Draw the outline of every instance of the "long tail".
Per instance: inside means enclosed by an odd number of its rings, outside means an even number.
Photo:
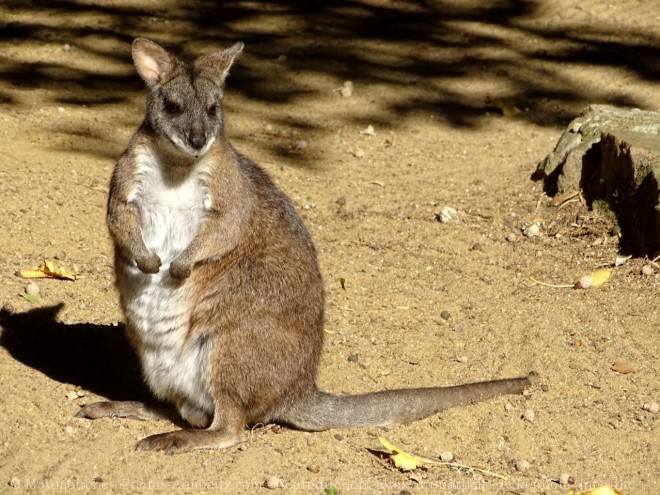
[[[339,396],[317,391],[293,405],[279,420],[301,429],[311,431],[317,431],[335,428],[352,428],[368,426],[380,426],[395,423],[406,423],[422,419],[434,415],[447,408],[471,404],[501,395],[522,393],[525,387],[536,382],[539,376],[533,372],[526,377],[474,383],[442,388],[424,388],[391,390],[358,395]]]

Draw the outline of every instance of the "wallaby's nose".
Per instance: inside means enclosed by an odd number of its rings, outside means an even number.
[[[188,137],[188,144],[194,149],[198,151],[202,149],[206,143],[206,138],[204,133],[199,132],[191,132]]]

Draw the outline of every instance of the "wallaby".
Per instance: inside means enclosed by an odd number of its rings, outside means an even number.
[[[225,138],[222,105],[225,77],[244,44],[199,57],[187,65],[155,43],[140,38],[133,41],[132,56],[138,72],[150,90],[146,117],[115,167],[111,179],[107,213],[108,228],[114,244],[116,281],[128,337],[140,359],[145,381],[158,399],[171,404],[191,428],[146,437],[138,443],[137,450],[162,450],[170,454],[208,448],[226,448],[241,442],[246,425],[276,421],[309,431],[408,422],[431,416],[446,408],[475,402],[503,394],[521,393],[536,375],[443,388],[390,390],[354,396],[336,396],[318,390],[315,379],[323,342],[324,291],[314,246],[308,232],[288,198],[253,161],[237,152]],[[88,418],[125,417],[144,419],[172,418],[173,409],[135,402],[100,402],[84,406],[77,416]]]

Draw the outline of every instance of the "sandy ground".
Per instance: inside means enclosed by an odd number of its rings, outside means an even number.
[[[72,0],[56,2],[16,1],[0,5],[0,303],[4,305],[0,353],[0,493],[266,493],[265,481],[275,476],[284,484],[274,492],[323,494],[329,484],[342,493],[433,494],[557,494],[569,491],[556,480],[566,472],[580,489],[610,484],[626,495],[658,493],[660,416],[642,408],[645,403],[660,402],[658,274],[641,275],[645,259],[631,259],[602,286],[583,291],[532,284],[530,278],[563,285],[616,260],[619,242],[611,219],[574,201],[557,208],[529,178],[537,163],[552,149],[565,125],[591,102],[660,108],[660,5],[646,1],[387,1],[181,2]],[[87,421],[73,417],[80,405],[104,398],[131,399],[145,394],[132,356],[123,339],[104,216],[110,171],[144,113],[144,90],[130,63],[129,42],[136,36],[149,37],[189,57],[243,40],[247,47],[230,76],[226,93],[227,131],[237,148],[260,162],[294,201],[315,239],[326,283],[328,335],[318,382],[327,391],[350,393],[400,387],[446,385],[539,372],[544,382],[525,397],[503,397],[408,425],[309,434],[270,426],[255,427],[242,447],[172,456],[133,451],[137,439],[182,425],[116,420]],[[509,480],[437,466],[401,473],[378,453],[380,435],[410,451],[432,457],[451,450],[457,461],[507,475]],[[14,274],[55,256],[80,268],[80,280],[38,280],[38,300],[23,298],[27,282]],[[444,224],[435,218],[445,205],[458,209],[459,220]],[[508,118],[493,103],[501,100],[523,111]],[[541,235],[527,239],[521,229],[537,219]],[[355,86],[351,97],[343,97],[337,90],[349,79]],[[623,359],[633,372],[621,373],[611,367]],[[533,423],[520,418],[526,409],[534,412]]]

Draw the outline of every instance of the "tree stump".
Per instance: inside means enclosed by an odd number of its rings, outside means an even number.
[[[621,232],[621,252],[638,256],[655,256],[660,250],[660,212],[658,183],[660,179],[660,112],[646,111],[638,109],[625,109],[602,105],[592,105],[586,112],[572,121],[560,138],[555,148],[538,166],[532,178],[536,180],[543,180],[545,192],[551,196],[572,191],[581,191],[589,208],[607,208],[616,216]]]

